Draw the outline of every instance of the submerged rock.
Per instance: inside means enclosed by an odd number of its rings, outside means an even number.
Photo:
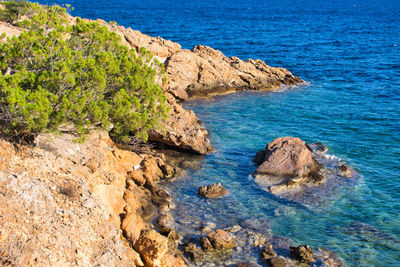
[[[191,242],[187,242],[182,246],[182,250],[187,256],[191,261],[195,261],[199,260],[202,256],[202,253],[200,248],[195,244]]]
[[[258,267],[259,265],[249,262],[242,262],[238,264],[237,263],[237,267]]]
[[[272,267],[285,267],[292,266],[289,263],[288,259],[287,259],[284,257],[280,256],[276,256],[268,260],[269,265]]]
[[[167,213],[163,213],[158,219],[157,222],[157,226],[159,227],[161,235],[162,234],[167,235],[174,230],[174,221],[171,215]]]
[[[210,241],[207,237],[200,237],[200,245],[203,250],[209,250],[213,248],[213,247]]]
[[[217,198],[226,195],[228,192],[228,190],[219,183],[216,183],[214,184],[200,187],[198,191],[198,194],[201,196],[211,198]]]

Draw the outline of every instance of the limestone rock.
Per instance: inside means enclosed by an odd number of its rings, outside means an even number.
[[[268,243],[264,245],[260,251],[260,256],[262,260],[266,261],[272,258],[277,256],[277,255],[273,248],[271,244]]]
[[[230,249],[235,247],[236,246],[235,239],[232,234],[223,230],[219,229],[208,234],[208,238],[214,249]]]
[[[209,250],[213,248],[213,247],[210,241],[207,237],[200,237],[200,245],[203,250]]]
[[[214,184],[200,187],[198,191],[198,194],[201,196],[211,198],[217,198],[226,195],[228,192],[228,190],[219,183],[216,183]]]
[[[196,116],[193,111],[184,110],[182,106],[177,103],[175,98],[171,94],[166,94],[171,109],[169,118],[163,125],[164,130],[154,130],[149,132],[149,140],[157,142],[183,150],[195,152],[201,154],[206,154],[214,150],[213,149],[208,138],[208,133],[203,124]]]
[[[298,186],[304,184],[313,184],[318,185],[323,182],[323,178],[319,171],[322,167],[315,159],[310,148],[305,142],[298,138],[288,137],[284,137],[280,138],[277,138],[268,144],[264,152],[258,152],[254,161],[259,163],[262,162],[258,167],[255,173],[255,179],[266,183],[269,187],[270,192],[274,194],[278,194],[297,187]]]
[[[152,52],[152,54],[163,61],[168,57],[179,51],[181,49],[181,45],[177,43],[173,42],[169,40],[166,40],[160,37],[152,37],[130,28],[126,28],[119,26],[118,28],[123,34],[126,40],[131,47],[138,49],[144,47]]]
[[[121,237],[119,214],[123,212],[126,203],[123,198],[125,188],[126,168],[129,164],[112,153],[116,148],[104,132],[89,133],[84,144],[73,142],[74,137],[70,135],[40,135],[36,141],[36,147],[21,147],[17,152],[8,142],[0,141],[0,221],[1,228],[0,239],[0,254],[1,262],[14,266],[67,266],[71,265],[92,266],[118,266],[140,264],[134,252]]]
[[[168,239],[157,232],[153,230],[144,230],[139,239],[134,246],[135,250],[139,253],[145,262],[146,266],[157,267],[177,266],[176,267],[182,266],[186,266],[183,256],[176,250],[170,249]]]
[[[169,88],[175,97],[184,100],[195,97],[202,97],[217,94],[224,94],[241,90],[264,90],[273,91],[282,87],[282,85],[293,85],[303,83],[301,79],[293,75],[285,69],[281,68],[273,68],[267,65],[262,60],[251,60],[243,61],[236,57],[227,58],[222,52],[206,46],[198,45],[192,50],[180,50],[168,58],[166,62],[166,70],[169,83]]]
[[[191,242],[185,243],[182,247],[183,252],[187,255],[190,260],[195,261],[196,261],[201,258],[202,255],[201,254],[200,248],[195,244]]]
[[[317,167],[317,164],[313,157],[312,153],[308,147],[307,147],[305,142],[298,138],[288,137],[281,138],[276,138],[266,146],[265,153],[265,157],[263,162],[257,169],[256,174],[264,174],[285,177],[299,177],[308,175],[312,169]]]
[[[160,216],[157,221],[157,226],[159,227],[161,235],[162,234],[168,234],[173,231],[174,227],[174,221],[170,214],[166,213]]]
[[[309,264],[313,262],[314,260],[314,253],[312,249],[307,245],[299,245],[301,246],[294,247],[290,247],[290,253],[292,258],[304,263],[308,263]]]

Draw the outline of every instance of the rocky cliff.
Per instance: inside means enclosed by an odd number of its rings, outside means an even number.
[[[165,89],[179,100],[187,100],[198,97],[205,97],[213,95],[225,94],[243,90],[268,91],[275,91],[285,86],[291,86],[304,83],[305,82],[284,68],[277,68],[271,67],[261,60],[248,59],[244,61],[236,57],[227,57],[222,52],[206,46],[200,45],[195,46],[192,50],[182,49],[180,44],[158,37],[152,37],[122,26],[116,26],[110,25],[101,20],[97,20],[101,23],[117,33],[122,37],[122,42],[129,46],[138,50],[142,47],[144,47],[151,51],[160,61],[165,63],[166,74],[168,79]]]
[[[48,266],[52,265],[111,266],[144,266],[184,266],[186,262],[172,241],[153,230],[151,219],[158,217],[159,206],[164,205],[164,211],[169,209],[169,203],[166,197],[160,199],[160,191],[155,182],[175,174],[174,169],[166,164],[161,156],[139,155],[129,151],[119,149],[104,131],[94,131],[87,136],[87,141],[81,144],[74,142],[75,138],[72,134],[54,135],[39,135],[35,141],[35,147],[20,146],[16,148],[11,143],[0,140],[0,225],[2,225],[0,235],[0,260],[2,265],[24,266],[29,265]],[[161,248],[151,252],[143,248],[139,240]]]
[[[37,137],[34,146],[18,146],[0,139],[0,253],[0,264],[17,266],[30,265],[48,266],[52,265],[153,266],[183,266],[187,263],[176,246],[177,235],[171,228],[161,235],[151,222],[159,218],[168,218],[168,210],[173,207],[169,194],[157,186],[157,182],[175,175],[178,169],[167,164],[163,154],[140,154],[121,149],[114,144],[105,131],[98,130],[90,132],[85,143],[77,143],[74,136],[68,132],[61,135],[42,134]],[[175,149],[204,154],[213,150],[203,124],[192,111],[185,110],[179,102],[193,98],[244,90],[274,90],[304,82],[285,69],[269,67],[261,60],[243,61],[235,57],[228,58],[219,51],[203,46],[197,46],[192,50],[182,50],[179,44],[157,37],[151,37],[134,30],[100,21],[104,25],[121,36],[121,42],[127,46],[139,50],[142,46],[151,51],[159,61],[164,62],[168,81],[164,88],[170,108],[170,118],[165,122],[164,129],[152,131],[149,135],[150,140]],[[0,22],[0,32],[10,37],[21,33],[22,29]],[[74,23],[75,17],[69,17],[70,23]]]
[[[152,37],[130,28],[107,23],[102,20],[96,20],[102,25],[119,34],[122,44],[139,51],[142,46],[152,52],[157,59],[165,64],[167,83],[162,85],[162,78],[158,77],[158,82],[163,86],[170,106],[170,119],[163,124],[166,131],[155,131],[150,134],[149,139],[172,147],[205,155],[213,150],[207,137],[208,133],[201,122],[193,112],[185,110],[178,102],[195,98],[221,94],[225,94],[242,90],[273,91],[286,86],[291,86],[304,83],[301,79],[283,68],[274,68],[267,65],[262,61],[249,59],[244,61],[236,57],[226,57],[222,52],[206,46],[198,45],[192,50],[182,49],[180,44],[158,37]],[[0,27],[0,33],[4,33],[11,37],[19,34],[23,29],[1,22]],[[68,16],[71,24],[75,23],[76,17]]]

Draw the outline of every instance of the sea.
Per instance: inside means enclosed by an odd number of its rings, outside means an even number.
[[[214,153],[197,159],[194,167],[166,186],[176,200],[175,216],[182,234],[196,233],[193,226],[203,222],[213,222],[217,225],[252,223],[275,235],[289,238],[294,245],[307,244],[314,248],[323,247],[335,253],[348,266],[400,266],[400,0],[394,0],[227,0],[177,1],[169,0],[128,0],[124,1],[106,0],[89,1],[85,0],[38,1],[45,4],[71,4],[74,8],[72,15],[95,19],[99,18],[133,28],[149,35],[162,37],[180,43],[183,48],[191,49],[197,44],[207,45],[222,51],[225,55],[264,60],[270,66],[283,67],[307,81],[307,85],[270,93],[242,92],[206,100],[198,100],[185,103],[185,108],[193,110],[204,123],[210,134],[210,139],[215,149]],[[256,166],[251,162],[254,154],[275,138],[283,136],[297,136],[309,143],[321,142],[329,148],[328,152],[358,171],[361,177],[356,182],[339,188],[332,194],[307,205],[296,203],[274,196],[260,188],[251,178]],[[225,198],[209,200],[197,197],[197,187],[219,181],[231,192]]]

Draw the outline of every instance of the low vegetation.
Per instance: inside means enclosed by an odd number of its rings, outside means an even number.
[[[155,81],[157,73],[156,69],[162,69],[162,65],[149,52],[142,48],[139,53],[120,44],[120,36],[98,23],[78,18],[72,22],[65,9],[59,6],[44,6],[24,1],[9,1],[2,3],[4,7],[0,12],[0,19],[9,23],[27,29],[18,36],[6,39],[4,33],[0,45],[0,129],[2,136],[17,137],[31,136],[44,131],[58,131],[63,127],[68,126],[81,136],[92,127],[97,126],[108,129],[112,128],[111,134],[118,140],[128,140],[130,135],[143,140],[147,140],[149,130],[160,127],[160,121],[167,119],[168,109],[165,96],[160,86]]]

